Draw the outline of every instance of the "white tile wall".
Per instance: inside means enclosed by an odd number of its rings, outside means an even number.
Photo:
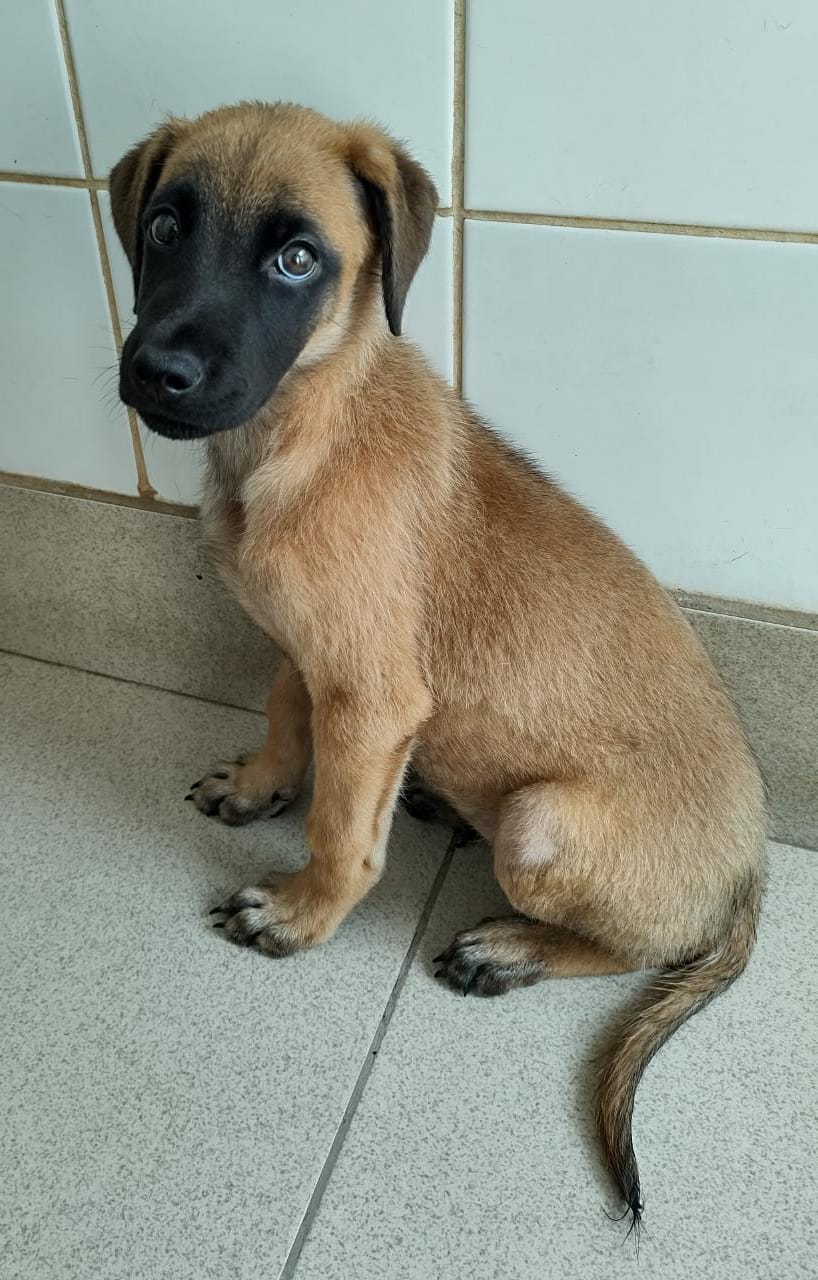
[[[813,0],[639,0],[606,5],[590,0],[466,0],[466,82],[454,92],[455,0],[421,0],[402,5],[375,0],[172,0],[64,0],[94,172],[102,178],[124,150],[168,112],[191,113],[243,97],[298,99],[338,117],[374,116],[406,140],[439,183],[442,204],[449,203],[454,101],[465,91],[465,209],[622,219],[818,232],[818,4]],[[587,232],[476,221],[467,215],[463,331],[466,392],[612,522],[669,584],[816,610],[818,578],[809,549],[818,544],[818,519],[809,486],[817,471],[818,245]],[[0,76],[11,108],[0,114],[0,366],[5,402],[0,424],[0,468],[134,494],[137,484],[125,416],[115,402],[112,339],[86,192],[11,182],[16,173],[82,179],[83,169],[56,16],[57,0],[0,1]],[[439,218],[430,255],[410,295],[406,325],[441,372],[453,377],[453,223]],[[168,501],[196,502],[201,474],[197,447],[142,433],[151,485]],[[110,225],[105,230],[123,326],[131,324],[131,279]]]
[[[442,376],[450,379],[452,374],[452,226],[450,218],[438,217],[429,252],[411,288],[404,318],[404,332],[422,346]],[[202,470],[202,447],[195,443],[168,441],[142,427],[143,448],[149,476],[160,497],[167,501],[194,504],[199,500]],[[131,272],[114,230],[107,193],[101,193],[100,200],[103,213],[106,240],[123,332],[127,333],[133,323],[133,292]]]
[[[468,21],[466,202],[469,207],[722,225],[818,229],[818,5],[812,0],[640,0],[608,4],[595,0],[470,0]]]
[[[0,79],[4,105],[0,113],[0,170],[79,177],[83,168],[61,49],[54,0],[26,0],[22,3],[4,0],[0,10]]]
[[[217,105],[248,98],[296,100],[340,118],[374,115],[399,136],[410,139],[416,156],[434,173],[444,205],[449,200],[452,92],[452,5],[442,0],[415,0],[410,4],[385,3],[381,0],[307,0],[285,4],[262,0],[139,0],[68,0],[67,8],[95,173],[105,175],[125,149],[167,113],[196,114]]]
[[[610,523],[668,585],[808,609],[817,603],[818,505],[814,499],[818,460],[818,253],[815,246],[471,222],[465,240],[465,392],[477,407],[534,455],[563,484]]]
[[[453,309],[452,258],[452,220],[447,217],[437,217],[429,252],[420,268],[409,293],[404,320],[404,332],[421,346],[439,373],[449,380],[453,377],[452,346]]]
[[[0,183],[0,386],[2,390],[2,417],[0,421],[0,467],[6,470],[132,494],[136,493],[136,477],[127,419],[116,396],[116,356],[87,193],[77,189]]]

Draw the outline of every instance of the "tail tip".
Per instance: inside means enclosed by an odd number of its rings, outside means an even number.
[[[630,1217],[630,1224],[626,1235],[626,1239],[633,1235],[638,1242],[642,1225],[642,1218],[644,1210],[644,1203],[638,1192],[628,1198],[628,1206],[625,1212],[625,1217]]]
[[[632,1182],[628,1185],[620,1185],[621,1195],[626,1207],[621,1214],[605,1213],[611,1221],[620,1223],[629,1220],[628,1228],[625,1237],[625,1241],[633,1236],[638,1250],[643,1225],[642,1220],[645,1206],[641,1194],[641,1189],[638,1181]]]
[[[638,1234],[642,1227],[642,1219],[644,1211],[644,1202],[637,1193],[632,1196],[625,1197],[627,1206],[621,1214],[609,1213],[606,1209],[606,1215],[612,1222],[622,1222],[626,1219],[631,1219],[626,1238],[635,1233]]]

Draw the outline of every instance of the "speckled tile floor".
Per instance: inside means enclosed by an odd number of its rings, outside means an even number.
[[[458,1000],[432,982],[430,960],[452,932],[500,906],[484,850],[463,850],[443,876],[446,833],[398,818],[385,879],[327,947],[278,963],[229,946],[207,926],[207,908],[224,890],[301,859],[304,805],[277,821],[233,831],[205,821],[181,797],[201,765],[257,740],[263,721],[251,713],[22,658],[0,655],[3,931],[0,937],[0,1270],[3,1280],[243,1280],[262,1275],[300,1280],[548,1280],[818,1278],[818,943],[818,853],[772,845],[770,890],[756,957],[740,984],[682,1030],[652,1065],[640,1091],[635,1130],[649,1206],[640,1257],[602,1210],[612,1204],[590,1127],[588,1061],[602,1029],[640,982],[634,977],[546,984],[499,1001]]]

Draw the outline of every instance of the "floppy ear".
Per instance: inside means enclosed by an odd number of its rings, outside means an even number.
[[[372,126],[359,124],[349,128],[349,156],[352,169],[364,187],[380,248],[383,297],[386,314],[391,332],[399,336],[406,297],[413,278],[429,246],[438,200],[436,188],[426,171],[401,147],[380,130]]]
[[[165,162],[181,133],[182,121],[172,120],[159,128],[142,142],[136,145],[114,166],[109,179],[109,189],[114,225],[132,268],[134,289],[134,307],[135,311],[141,271],[143,244],[141,221],[146,206],[157,185]]]

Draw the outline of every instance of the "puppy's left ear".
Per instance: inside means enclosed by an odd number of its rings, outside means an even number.
[[[386,314],[391,332],[399,336],[404,307],[409,288],[418,268],[428,249],[438,201],[437,191],[429,175],[402,147],[373,125],[358,124],[348,127],[349,163],[365,190],[380,251],[383,297]]]
[[[134,288],[134,310],[139,289],[143,250],[142,215],[157,185],[166,160],[182,133],[185,122],[178,119],[171,119],[126,153],[114,167],[109,178],[109,190],[114,224],[132,269]]]

